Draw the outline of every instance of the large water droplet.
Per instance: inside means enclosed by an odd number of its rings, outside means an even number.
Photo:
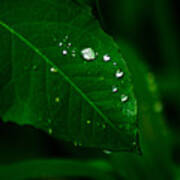
[[[118,92],[118,88],[115,86],[112,87],[112,92],[114,93]]]
[[[129,98],[127,98],[129,97],[123,94],[122,96],[121,94],[121,102],[125,102],[128,101]]]
[[[67,55],[68,54],[67,50],[63,50],[62,53],[63,55]]]
[[[110,61],[111,59],[111,57],[110,56],[106,54],[106,55],[103,56],[103,60],[106,62]]]
[[[83,49],[81,52],[82,55],[84,59],[88,61],[95,60],[96,57],[95,52],[92,48],[85,48],[87,49]]]
[[[124,73],[125,72],[122,72],[119,68],[116,72],[115,76],[117,77],[115,78],[119,78],[123,77]]]

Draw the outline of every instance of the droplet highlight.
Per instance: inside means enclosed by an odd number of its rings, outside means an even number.
[[[115,86],[112,87],[112,92],[114,93],[118,92],[118,88]]]
[[[123,94],[122,96],[121,94],[121,102],[127,102],[129,98],[128,97],[128,96]]]
[[[63,55],[67,55],[68,54],[67,50],[63,50],[62,53]]]
[[[124,76],[124,72],[123,72],[119,69],[118,69],[115,74],[116,78],[122,78]]]
[[[106,55],[103,56],[103,61],[106,62],[110,61],[111,59],[111,57],[110,56],[106,54]]]
[[[52,67],[50,69],[51,72],[58,72],[56,68]]]

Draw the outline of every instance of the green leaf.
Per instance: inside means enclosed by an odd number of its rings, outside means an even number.
[[[29,179],[42,178],[40,179],[67,177],[86,177],[96,179],[112,180],[114,179],[110,174],[111,170],[109,169],[103,169],[93,165],[91,165],[91,162],[76,161],[59,159],[61,160],[50,159],[52,160],[44,159],[45,160],[40,159],[42,160],[35,160],[18,163],[10,165],[8,165],[0,166],[1,173],[0,174],[0,178],[3,179],[20,180]],[[100,162],[103,163],[107,165],[106,162]]]
[[[119,173],[128,179],[140,180],[141,179],[174,179],[173,164],[171,154],[171,137],[166,126],[163,114],[163,108],[158,92],[158,88],[155,79],[154,75],[150,71],[146,64],[145,64],[141,55],[130,43],[119,40],[118,39],[118,43],[126,59],[129,66],[128,66],[132,73],[133,81],[135,89],[135,93],[137,98],[137,102],[139,109],[138,114],[140,134],[140,143],[142,151],[142,156],[136,156],[135,154],[125,153],[116,153],[112,154],[112,161],[114,166]]]
[[[1,39],[0,44],[0,59],[0,114],[5,122],[10,121],[14,122],[20,125],[30,125],[44,130],[54,137],[73,142],[77,145],[88,147],[104,148],[118,151],[123,150],[134,151],[138,148],[137,139],[137,124],[136,120],[137,110],[136,100],[134,97],[130,74],[126,64],[121,55],[118,51],[118,47],[111,38],[102,31],[98,23],[90,13],[90,9],[86,8],[81,8],[71,1],[67,0],[61,2],[57,1],[41,0],[24,1],[18,0],[16,2],[9,0],[1,1],[0,12],[0,35]],[[92,60],[87,60],[87,56],[83,58],[81,51],[90,47]],[[112,59],[106,63],[103,58],[107,53]],[[117,78],[115,74],[119,68],[121,78]]]

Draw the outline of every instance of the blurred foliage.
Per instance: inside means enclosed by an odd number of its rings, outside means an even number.
[[[178,1],[158,0],[151,1],[135,0],[96,0],[96,2],[90,3],[93,9],[93,13],[99,20],[104,30],[111,35],[117,42],[124,57],[129,63],[129,67],[134,78],[135,90],[140,103],[139,109],[140,139],[143,151],[141,156],[125,152],[119,153],[114,153],[107,155],[96,149],[91,149],[75,147],[71,144],[51,138],[46,134],[40,131],[27,126],[23,127],[19,127],[13,124],[4,124],[1,120],[0,133],[0,162],[2,169],[0,167],[0,178],[2,171],[11,173],[12,166],[7,165],[16,162],[35,159],[36,158],[59,158],[71,160],[76,165],[77,161],[84,164],[84,169],[88,166],[92,167],[90,174],[93,170],[96,174],[100,174],[97,179],[104,179],[105,174],[113,179],[128,179],[132,180],[157,179],[171,179],[180,180],[180,114],[179,110],[180,106],[180,86],[179,81],[180,73],[179,69],[180,65],[179,56],[179,18]],[[156,79],[159,90],[159,94],[153,95],[146,86],[146,91],[141,93],[141,88],[146,83],[149,76],[150,80],[149,83],[154,83],[154,79]],[[88,174],[80,178],[77,177],[72,179],[89,179],[85,177],[96,179]],[[89,1],[77,0],[79,3],[89,5]],[[141,77],[142,70],[147,76]],[[162,107],[159,98],[160,96],[162,100]],[[155,73],[155,78],[151,75]],[[162,108],[164,115],[161,114]],[[154,106],[157,111],[154,111]]]

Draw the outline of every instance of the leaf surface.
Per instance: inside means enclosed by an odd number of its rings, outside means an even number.
[[[91,14],[91,10],[87,7],[83,9],[71,1],[67,0],[60,2],[56,0],[51,1],[45,0],[22,1],[2,0],[0,8],[0,50],[0,113],[4,121],[11,121],[21,125],[30,125],[44,130],[56,138],[60,138],[66,141],[70,141],[77,145],[88,147],[104,148],[117,151],[124,150],[132,151],[137,149],[137,124],[136,120],[137,110],[136,100],[134,96],[130,73],[124,60],[118,51],[118,47],[111,38],[102,31],[98,23]],[[83,50],[89,51],[90,54],[82,53]],[[116,72],[123,73],[119,74],[119,78],[116,77]],[[109,61],[106,60],[110,57]]]

